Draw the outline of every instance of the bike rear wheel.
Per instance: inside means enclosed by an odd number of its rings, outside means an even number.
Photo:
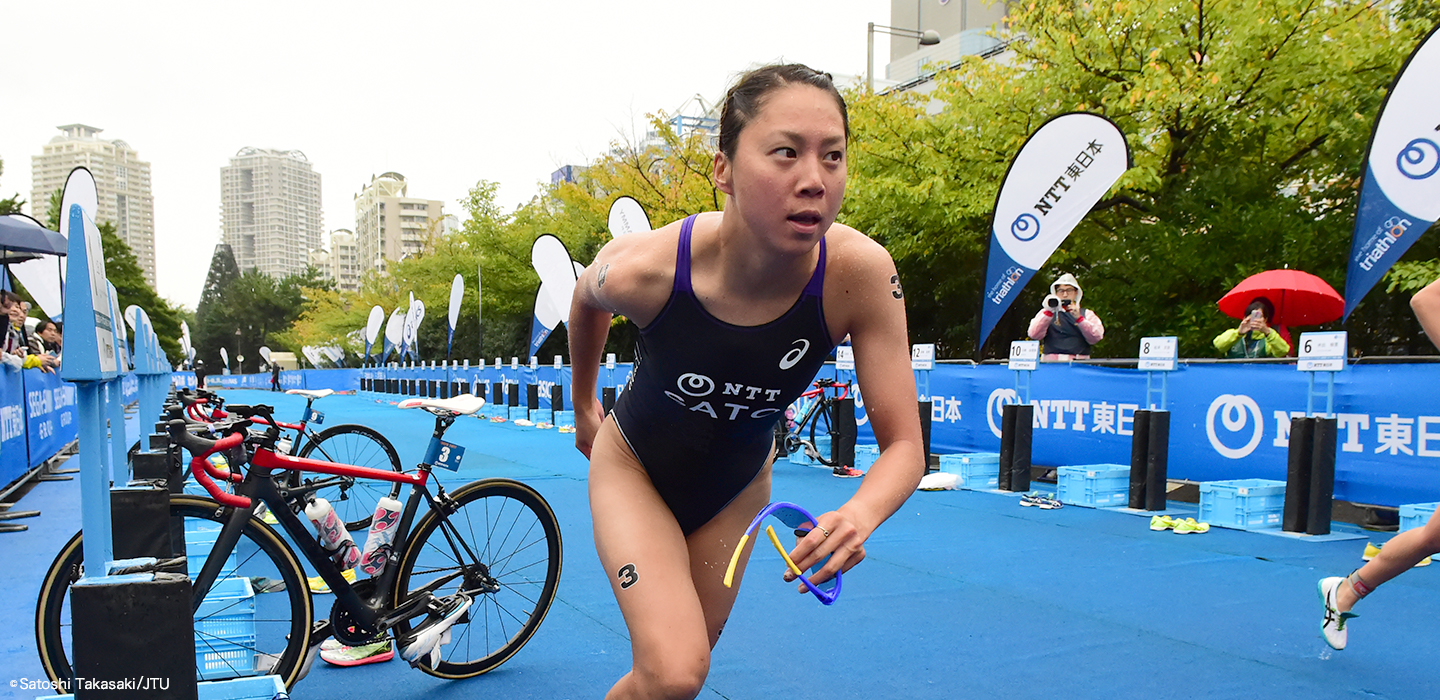
[[[289,688],[296,680],[309,642],[312,607],[305,577],[293,553],[276,532],[252,516],[245,527],[231,557],[195,612],[195,650],[199,680],[222,680],[255,675],[279,675]],[[77,533],[62,549],[44,576],[36,608],[36,639],[43,670],[56,687],[73,688],[74,671],[71,664],[72,626],[69,592],[71,585],[83,576],[83,534]],[[187,569],[192,577],[198,574],[229,510],[206,498],[174,494],[171,501],[171,516],[182,518],[189,554]]]
[[[301,449],[299,457],[392,471],[399,473],[402,467],[398,454],[392,444],[378,431],[363,425],[347,424],[330,427],[318,434]],[[376,505],[382,496],[398,497],[400,483],[371,479],[357,479],[339,476],[315,475],[318,480],[331,485],[315,490],[315,495],[329,501],[349,531],[366,529],[371,523]],[[293,475],[292,479],[300,479],[299,475]]]
[[[442,647],[440,661],[432,667],[426,659],[418,667],[432,676],[454,679],[484,674],[505,662],[529,641],[545,617],[556,593],[562,565],[561,537],[557,519],[543,496],[527,485],[507,479],[488,479],[464,485],[450,494],[456,509],[443,520],[436,511],[428,511],[415,527],[401,562],[396,588],[396,606],[436,580],[447,579],[433,593],[439,598],[464,591],[475,600],[470,609],[451,629],[451,642]],[[416,619],[397,623],[394,630],[397,639],[409,632]],[[448,521],[454,531],[441,525]]]

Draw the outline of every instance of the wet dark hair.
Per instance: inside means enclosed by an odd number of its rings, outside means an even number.
[[[1249,305],[1246,310],[1247,317],[1254,309],[1259,308],[1268,323],[1273,319],[1274,313],[1274,305],[1267,297],[1256,297]]]
[[[721,111],[719,141],[720,150],[728,158],[733,159],[741,132],[758,114],[763,107],[765,97],[772,92],[793,85],[808,85],[824,91],[833,97],[841,114],[846,138],[848,140],[848,113],[844,99],[836,88],[830,74],[816,71],[802,64],[780,64],[761,67],[744,74],[726,94]]]

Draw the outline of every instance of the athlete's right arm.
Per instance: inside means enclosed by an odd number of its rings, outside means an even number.
[[[653,241],[660,232],[631,233],[608,242],[577,280],[567,326],[572,365],[572,400],[576,410],[576,447],[587,456],[604,417],[603,410],[595,395],[599,367],[610,325],[615,315],[622,315],[644,324],[659,310],[655,300],[658,278],[652,272],[664,262],[655,260]]]
[[[578,279],[572,299],[567,328],[572,367],[571,398],[575,409],[576,431],[576,448],[589,458],[596,433],[603,419],[603,410],[595,395],[599,365],[613,315],[612,306],[606,302],[601,288],[608,277],[611,264],[605,255],[611,246],[607,245]]]
[[[1430,341],[1440,350],[1440,279],[1437,279],[1412,297],[1411,307]]]

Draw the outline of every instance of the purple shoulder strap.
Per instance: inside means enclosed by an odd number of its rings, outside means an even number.
[[[675,290],[687,293],[692,293],[691,280],[691,240],[693,225],[697,215],[691,215],[683,221],[679,238],[675,271],[674,286]]]
[[[823,236],[820,241],[819,259],[814,272],[812,276],[804,290],[803,294],[823,298],[823,288],[826,260],[826,243]]]

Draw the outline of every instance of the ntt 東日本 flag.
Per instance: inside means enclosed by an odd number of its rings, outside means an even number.
[[[1090,210],[1130,166],[1130,154],[1124,136],[1112,121],[1090,113],[1068,113],[1048,120],[1025,142],[1006,174],[995,205],[982,308],[979,347],[983,347],[985,340],[1024,286]]]
[[[1440,74],[1440,41],[1436,27],[1405,63],[1381,108],[1365,161],[1365,173],[1346,276],[1344,316],[1348,318],[1360,301],[1440,215],[1440,94],[1435,77]]]

